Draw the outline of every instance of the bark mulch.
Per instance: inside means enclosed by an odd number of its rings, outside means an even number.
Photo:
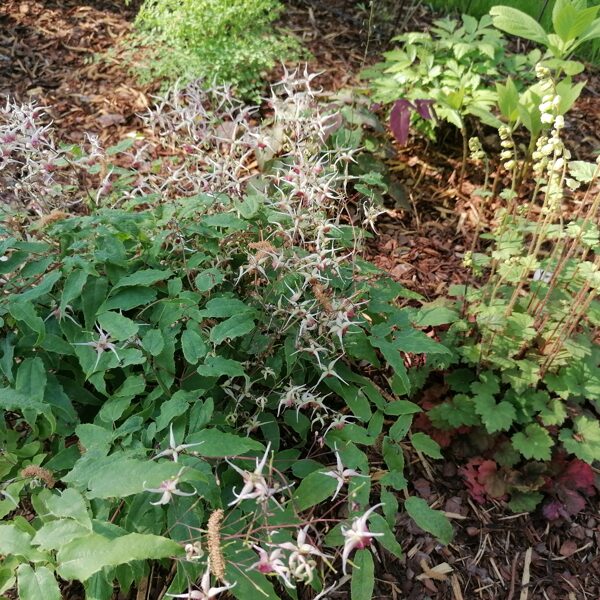
[[[421,496],[434,507],[445,510],[455,526],[455,539],[445,548],[403,516],[398,531],[406,556],[401,562],[380,553],[384,566],[378,570],[377,598],[425,600],[600,600],[600,513],[597,499],[570,521],[546,522],[539,512],[513,516],[500,501],[480,506],[469,497],[454,458],[433,462],[406,447],[411,493]],[[48,107],[64,140],[78,141],[86,131],[98,134],[104,143],[113,143],[141,125],[136,115],[148,107],[155,88],[140,85],[116,54],[107,59],[105,54],[128,35],[135,12],[119,0],[4,0],[0,5],[0,99],[10,97],[22,101],[35,101]],[[368,249],[370,259],[404,284],[431,300],[445,293],[450,284],[464,283],[467,275],[461,264],[461,255],[470,247],[473,228],[484,211],[474,191],[482,175],[472,169],[459,191],[457,181],[460,151],[457,139],[433,146],[417,139],[399,151],[391,167],[406,187],[406,203],[392,207],[380,220],[378,233]],[[329,92],[357,82],[356,74],[365,63],[371,62],[393,32],[384,30],[368,33],[368,15],[354,2],[342,0],[290,0],[282,22],[302,39],[314,57],[309,63],[310,70],[324,72],[318,82]],[[599,147],[598,130],[600,107],[598,73],[590,75],[585,94],[568,117],[569,140],[578,158],[592,158]],[[410,15],[408,26],[415,28],[431,21],[431,15],[422,7]],[[411,2],[391,3],[400,25]],[[364,52],[368,40],[370,52]]]

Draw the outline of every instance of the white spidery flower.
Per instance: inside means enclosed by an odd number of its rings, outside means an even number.
[[[195,488],[193,492],[184,492],[176,487],[185,468],[182,468],[175,477],[163,481],[158,488],[144,488],[144,491],[162,494],[160,499],[156,502],[151,502],[152,505],[165,505],[169,503],[174,495],[181,496],[192,496],[197,493]]]
[[[107,351],[111,351],[116,357],[120,364],[121,360],[117,352],[117,348],[113,342],[110,334],[106,332],[98,325],[95,325],[99,335],[98,339],[88,342],[82,342],[74,343],[71,345],[80,346],[88,346],[94,349],[98,355],[92,371],[95,371],[99,363],[101,355]]]
[[[271,444],[269,441],[264,455],[260,460],[256,458],[256,467],[253,472],[249,472],[238,467],[227,460],[225,461],[243,478],[244,484],[239,494],[233,489],[234,500],[230,502],[228,506],[234,506],[247,499],[253,499],[259,502],[266,502],[270,497],[278,504],[274,496],[277,493],[290,487],[291,486],[279,487],[281,486],[270,487],[263,473],[267,461],[270,453]]]
[[[331,499],[333,501],[338,495],[344,485],[349,482],[349,478],[354,476],[363,477],[368,477],[357,472],[356,470],[344,468],[341,458],[337,449],[335,446],[336,465],[336,469],[324,472],[321,472],[321,474],[332,477],[337,480],[337,486],[334,494]]]
[[[313,557],[318,557],[327,559],[331,557],[323,553],[315,546],[307,541],[307,536],[309,527],[308,525],[301,529],[297,533],[297,539],[295,544],[291,542],[287,542],[279,544],[279,548],[290,552],[288,560],[288,565],[291,575],[296,579],[308,582],[312,580],[316,562]]]
[[[173,430],[173,426],[171,422],[170,426],[169,443],[169,447],[158,454],[151,459],[154,460],[165,456],[172,457],[174,462],[178,462],[178,458],[179,454],[189,448],[203,444],[205,442],[201,442],[189,444],[184,444],[176,445]]]

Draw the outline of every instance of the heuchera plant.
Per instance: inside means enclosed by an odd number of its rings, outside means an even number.
[[[500,194],[507,204],[500,209],[494,229],[483,236],[491,241],[489,253],[469,254],[464,258],[481,280],[481,286],[456,286],[452,293],[460,298],[467,320],[457,322],[443,339],[449,345],[457,345],[457,361],[470,368],[454,370],[445,377],[454,397],[429,409],[427,416],[432,425],[448,430],[464,427],[480,428],[493,437],[492,459],[468,466],[464,472],[475,498],[481,499],[483,487],[488,495],[502,497],[508,490],[523,492],[497,473],[498,465],[509,469],[523,461],[549,461],[565,454],[590,464],[600,458],[600,429],[597,416],[600,399],[600,352],[594,341],[594,330],[600,324],[597,294],[600,289],[598,254],[598,214],[600,199],[596,185],[599,169],[597,164],[570,160],[570,154],[561,140],[565,122],[561,112],[561,100],[549,70],[541,64],[537,70],[543,95],[539,109],[544,128],[532,156],[534,180],[526,199],[518,195],[514,185]],[[506,153],[504,168],[516,178],[519,169],[510,132],[504,127],[499,133]],[[539,493],[512,505],[531,508],[543,498]],[[476,160],[486,160],[480,144],[472,143]],[[529,491],[544,489],[544,479],[526,487]],[[585,187],[574,210],[573,191]],[[590,493],[591,487],[584,482],[578,489]]]

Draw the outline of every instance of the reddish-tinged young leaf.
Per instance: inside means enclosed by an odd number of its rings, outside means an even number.
[[[580,493],[575,490],[563,488],[558,491],[558,497],[568,515],[575,515],[582,511],[585,507],[585,499]]]
[[[423,118],[427,120],[431,120],[434,118],[433,107],[434,101],[430,99],[419,99],[414,102],[417,111],[419,115]]]
[[[552,521],[556,520],[562,517],[567,518],[569,516],[561,502],[557,500],[554,500],[546,504],[545,504],[542,511],[544,516],[547,520]]]
[[[390,127],[395,138],[402,145],[406,145],[408,138],[410,118],[410,109],[415,107],[411,102],[405,99],[398,99],[393,106],[390,115]]]

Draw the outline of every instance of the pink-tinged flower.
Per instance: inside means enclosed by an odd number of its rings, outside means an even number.
[[[384,505],[380,503],[367,510],[362,516],[355,519],[349,529],[342,526],[341,530],[345,539],[342,557],[343,573],[347,574],[347,562],[350,555],[355,549],[363,549],[367,547],[371,544],[373,538],[379,536],[383,535],[383,533],[373,533],[368,530],[367,521],[370,516],[375,510]]]
[[[348,482],[350,477],[354,476],[367,477],[367,476],[362,475],[355,470],[351,469],[345,469],[336,446],[335,453],[337,465],[336,469],[325,472],[321,472],[321,474],[333,477],[338,481],[336,490],[332,498],[332,502],[336,498],[344,484]]]
[[[233,588],[236,584],[228,584],[226,581],[224,586],[218,587],[210,587],[210,582],[211,574],[209,562],[207,560],[207,567],[205,572],[202,577],[200,585],[200,589],[190,590],[187,593],[174,595],[175,594],[166,594],[169,596],[175,598],[181,598],[189,600],[208,600],[215,597],[220,594]]]
[[[284,563],[281,558],[282,552],[280,548],[276,548],[269,553],[259,546],[253,545],[253,548],[259,553],[259,560],[250,567],[265,575],[274,574],[278,575],[284,582],[287,587],[291,588],[295,588],[294,584],[290,581],[290,570]]]
[[[188,448],[200,445],[204,442],[193,443],[191,444],[184,444],[176,445],[173,430],[172,424],[170,424],[169,447],[158,454],[154,456],[152,460],[165,456],[173,457],[173,462],[178,462],[178,458],[179,454]]]
[[[184,469],[181,469],[175,477],[163,481],[158,488],[144,488],[145,491],[149,492],[162,494],[161,498],[156,502],[151,502],[152,505],[164,505],[168,504],[174,495],[181,496],[191,496],[196,494],[196,490],[188,493],[178,489],[177,487],[181,475]]]

